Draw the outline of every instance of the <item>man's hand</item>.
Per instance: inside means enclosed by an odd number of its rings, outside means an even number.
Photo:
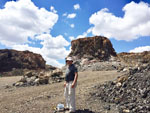
[[[73,82],[71,87],[74,88],[75,86],[75,84]]]
[[[64,82],[64,87],[66,87],[66,82]]]

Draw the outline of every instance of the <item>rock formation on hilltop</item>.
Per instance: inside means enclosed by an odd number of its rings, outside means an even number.
[[[108,38],[100,36],[96,36],[92,37],[82,38],[75,40],[74,39],[71,43],[71,53],[67,56],[69,56],[73,57],[74,61],[74,62],[80,71],[90,70],[94,71],[107,70],[112,70],[116,69],[120,71],[130,70],[128,69],[131,68],[135,67],[135,68],[139,67],[139,68],[143,65],[150,64],[150,52],[148,51],[147,51],[140,53],[125,53],[125,52],[117,54],[116,53],[113,47],[113,46]]]
[[[94,59],[98,59],[104,61],[104,60],[108,60],[110,57],[111,56],[116,56],[116,53],[110,41],[110,40],[105,37],[99,36],[95,36],[96,37],[79,38],[81,39],[73,40],[71,43],[71,48],[72,50],[70,54],[69,55],[69,56],[73,56],[77,58],[78,59],[85,58]]]
[[[45,69],[45,63],[46,63],[44,59],[43,59],[41,55],[37,54],[27,51],[19,51],[13,50],[3,49],[5,50],[0,50],[0,72],[4,72],[11,71],[14,69],[34,69],[32,70],[39,69]]]
[[[74,61],[74,63],[78,68],[79,71],[84,71],[89,70],[93,71],[108,70],[114,70],[116,67],[116,65],[119,66],[119,63],[117,63],[112,61],[117,61],[117,55],[109,39],[105,37],[99,36],[95,36],[93,37],[82,38],[75,40],[74,39],[71,43],[71,53],[67,56],[69,56],[73,57]],[[115,64],[115,66],[114,67],[114,62]]]

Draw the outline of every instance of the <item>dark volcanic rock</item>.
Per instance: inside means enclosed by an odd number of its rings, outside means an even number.
[[[96,90],[96,92],[92,94],[93,98],[96,98],[104,101],[105,102],[118,104],[117,105],[120,113],[130,112],[131,113],[149,113],[150,111],[150,81],[150,64],[146,64],[148,65],[144,67],[140,70],[132,69],[129,70],[134,72],[131,73],[130,71],[128,75],[124,75],[120,77],[115,81],[106,82],[105,84],[100,84],[102,85],[95,86]]]
[[[45,69],[45,61],[42,57],[41,55],[37,54],[27,51],[19,51],[13,50],[3,49],[5,50],[0,50],[0,72],[4,72],[11,71],[15,68],[16,69]]]
[[[111,42],[110,41],[110,40],[105,37],[99,36],[95,36],[96,37],[79,38],[81,39],[73,40],[71,43],[71,47],[72,51],[71,52],[69,55],[70,56],[75,56],[79,58],[80,59],[84,57],[84,58],[88,58],[86,57],[93,59],[93,58],[95,59],[96,58],[100,60],[107,60],[111,57],[109,56],[116,56],[116,53],[112,46]]]

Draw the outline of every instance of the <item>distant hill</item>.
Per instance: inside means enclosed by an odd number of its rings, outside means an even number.
[[[34,69],[32,70],[39,69],[45,69],[45,65],[46,67],[45,63],[46,63],[45,61],[40,54],[36,54],[32,52],[26,51],[20,51],[5,49],[1,50],[0,51],[0,72],[5,72],[13,70],[14,68],[17,69]]]

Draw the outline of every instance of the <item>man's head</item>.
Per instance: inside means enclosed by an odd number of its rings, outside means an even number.
[[[71,65],[73,62],[73,61],[72,57],[67,57],[66,60],[67,65]]]

